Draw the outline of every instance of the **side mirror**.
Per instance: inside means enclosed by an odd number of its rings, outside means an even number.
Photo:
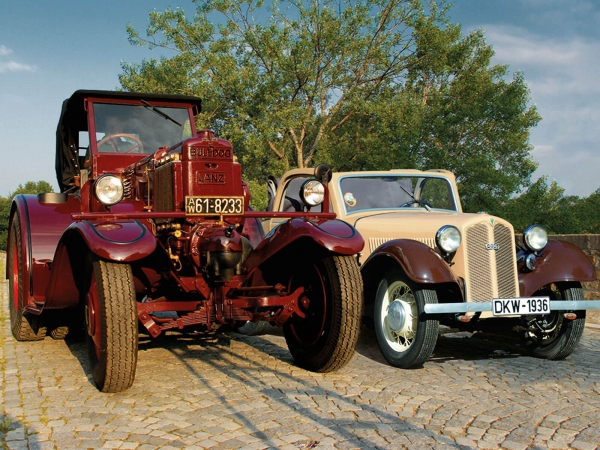
[[[330,180],[331,182],[332,176],[332,172],[330,167],[326,164],[323,163],[318,165],[315,169],[315,178],[322,182],[324,185],[328,184]]]

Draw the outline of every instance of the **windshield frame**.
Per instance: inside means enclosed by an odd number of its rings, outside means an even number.
[[[432,172],[407,173],[393,172],[377,173],[376,172],[363,174],[359,173],[351,173],[340,176],[336,182],[336,189],[339,194],[338,200],[344,209],[344,215],[349,216],[355,214],[363,214],[367,212],[398,211],[424,211],[428,210],[446,212],[460,212],[460,207],[459,198],[455,183],[449,178],[440,173]],[[449,199],[452,203],[455,209],[437,208],[435,207],[427,208],[418,204],[400,208],[400,207],[369,208],[349,210],[344,199],[344,192],[342,188],[342,181],[349,178],[385,178],[383,177],[416,179],[417,181],[413,194],[418,200],[420,197],[420,191],[425,181],[429,179],[442,179],[447,183],[451,197]]]
[[[149,114],[156,114],[144,104],[141,99],[117,99],[89,97],[86,102],[86,107],[88,115],[88,123],[89,143],[90,153],[95,156],[128,156],[137,155],[138,157],[154,153],[159,148],[145,149],[144,153],[110,153],[100,152],[97,146],[96,136],[104,131],[96,129],[95,105],[104,104],[108,104],[118,106],[135,106],[149,110]],[[187,124],[189,124],[189,137],[195,136],[197,132],[195,124],[193,108],[191,104],[183,102],[163,101],[151,97],[151,103],[153,107],[160,108],[176,108],[182,110],[187,110]],[[183,138],[177,142],[170,143],[169,147],[177,145],[184,140]],[[174,127],[178,126],[167,120],[163,119]]]

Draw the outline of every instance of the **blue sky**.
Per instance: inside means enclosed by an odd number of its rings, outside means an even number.
[[[161,57],[159,52],[129,45],[125,28],[128,22],[142,32],[146,27],[149,11],[181,6],[190,17],[196,8],[190,0],[105,0],[101,2],[82,0],[4,0],[0,5],[0,154],[4,169],[0,173],[0,195],[6,196],[22,182],[45,180],[56,186],[54,167],[55,132],[62,101],[78,89],[113,89],[119,86],[120,62],[140,62],[144,59]],[[495,49],[494,63],[508,64],[511,71],[522,70],[531,91],[531,97],[543,119],[531,134],[532,155],[540,165],[533,178],[545,175],[565,189],[567,195],[587,196],[600,187],[600,54],[600,3],[593,0],[456,0],[449,14],[453,22],[461,23],[464,33],[479,28],[485,30],[487,43]]]

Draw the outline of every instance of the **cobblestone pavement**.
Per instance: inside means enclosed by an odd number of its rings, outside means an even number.
[[[405,448],[412,449],[445,448],[561,448],[596,449],[600,444],[600,328],[587,327],[582,343],[568,361],[544,361],[525,356],[516,340],[476,334],[448,334],[441,336],[433,358],[422,369],[409,371],[392,368],[382,360],[372,332],[364,331],[356,356],[344,369],[332,374],[314,374],[295,367],[280,333],[247,338],[236,333],[168,335],[154,341],[141,337],[136,381],[130,390],[117,394],[99,394],[90,378],[85,343],[65,341],[15,342],[10,331],[6,281],[1,283],[0,319],[0,449],[56,449],[109,448],[132,449],[176,448],[199,449]]]

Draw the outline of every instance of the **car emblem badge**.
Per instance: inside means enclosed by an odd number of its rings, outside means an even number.
[[[496,224],[495,223],[494,218],[490,218],[489,222],[492,227]]]

